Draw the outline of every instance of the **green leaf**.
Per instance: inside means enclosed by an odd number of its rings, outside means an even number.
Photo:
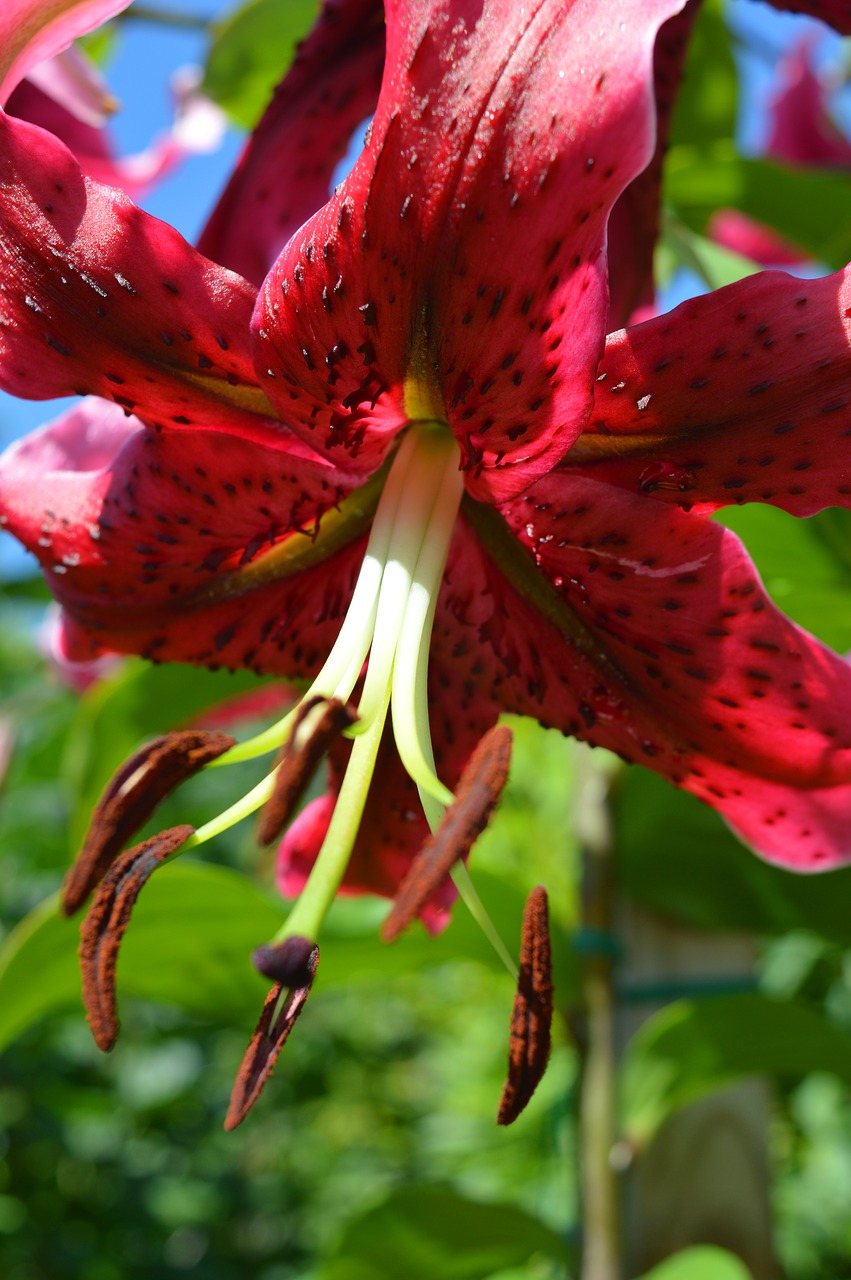
[[[759,264],[748,258],[731,251],[696,233],[675,218],[668,215],[663,220],[659,249],[671,257],[675,266],[683,267],[695,273],[711,289],[718,289],[753,274],[761,269]]]
[[[748,159],[738,155],[731,143],[720,143],[708,149],[682,145],[670,149],[665,168],[665,199],[693,229],[702,232],[711,214],[719,208],[733,207],[770,226],[802,248],[815,259],[839,270],[851,259],[851,225],[847,216],[851,191],[851,176],[836,171],[791,169],[766,160]]]
[[[216,25],[214,38],[209,51],[202,90],[228,112],[237,123],[249,129],[256,124],[271,97],[273,91],[291,63],[297,44],[310,30],[318,9],[316,0],[251,0],[222,23]]]
[[[613,798],[617,880],[626,892],[646,906],[697,927],[779,934],[796,929],[809,929],[838,944],[851,947],[851,916],[846,905],[851,897],[851,867],[816,876],[802,876],[761,861],[737,840],[716,813],[688,793],[674,789],[658,776],[637,768],[624,772]]]
[[[709,1246],[701,1246],[688,1249],[668,1259],[644,1275],[640,1280],[751,1280],[751,1273],[741,1260],[725,1250]]]
[[[827,534],[831,519],[823,520],[825,513],[807,520],[796,520],[771,505],[751,503],[741,507],[728,507],[713,517],[741,537],[756,563],[767,589],[777,605],[797,622],[840,652],[851,649],[851,594],[848,590],[848,569],[829,542]],[[831,536],[841,538],[841,516],[831,529]]]
[[[283,918],[282,908],[247,878],[228,869],[190,862],[177,862],[160,870],[143,890],[122,948],[118,966],[118,993],[175,1004],[187,1013],[215,1021],[254,1022],[268,982],[256,973],[249,962],[252,950],[276,931]],[[78,924],[59,915],[56,896],[41,905],[14,929],[0,948],[0,1049],[45,1015],[79,1001]]]
[[[742,1077],[766,1074],[784,1082],[795,1082],[814,1071],[830,1071],[847,1084],[851,1082],[851,1038],[810,1007],[790,1001],[778,1001],[754,992],[710,998],[699,1002],[677,1001],[649,1019],[628,1045],[622,1064],[622,1121],[627,1136],[638,1145],[645,1144],[671,1112]]]
[[[334,1254],[319,1271],[319,1280],[436,1280],[484,1280],[495,1272],[527,1263],[537,1254],[563,1263],[569,1255],[565,1241],[536,1218],[509,1204],[487,1204],[462,1196],[450,1188],[422,1183],[396,1190],[382,1203],[348,1224]]]
[[[65,775],[75,799],[68,838],[73,853],[80,847],[93,809],[105,785],[117,768],[144,740],[191,722],[203,713],[243,693],[257,689],[262,683],[252,672],[214,672],[179,664],[152,665],[139,660],[125,662],[118,674],[109,679],[97,682],[82,698],[77,718],[71,729]]]
[[[671,143],[713,143],[720,138],[730,139],[734,136],[736,124],[738,79],[732,51],[730,30],[725,23],[720,0],[709,0],[701,6],[691,37],[681,85],[677,94],[671,130]]]

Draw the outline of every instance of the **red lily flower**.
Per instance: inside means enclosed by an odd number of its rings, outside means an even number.
[[[850,377],[846,273],[813,283],[762,275],[606,340],[606,230],[611,208],[655,153],[652,61],[657,28],[678,9],[678,0],[472,5],[460,0],[388,4],[385,65],[370,135],[349,177],[298,229],[305,203],[280,208],[288,239],[259,288],[195,252],[170,229],[86,178],[59,141],[23,122],[0,118],[0,251],[7,265],[0,333],[1,384],[32,399],[73,392],[97,396],[11,449],[0,466],[0,500],[9,529],[38,554],[66,615],[65,645],[87,660],[104,650],[277,673],[311,684],[310,699],[357,700],[358,721],[331,750],[333,799],[309,805],[283,841],[286,886],[310,873],[310,884],[281,936],[313,941],[338,885],[393,894],[445,804],[475,745],[502,711],[525,714],[655,769],[717,808],[761,854],[805,870],[847,861],[851,793],[851,670],[773,608],[739,540],[706,518],[725,501],[768,500],[799,516],[849,499]],[[259,280],[276,239],[276,215],[262,221],[259,250],[240,254],[239,191],[263,206],[261,177],[282,143],[276,122],[262,127],[206,239]],[[328,8],[301,61],[349,76],[377,57],[373,0],[352,0]],[[158,861],[212,833],[177,830],[121,856],[97,918],[120,913]],[[292,1022],[269,1007],[246,1079],[262,1078]],[[300,104],[284,85],[272,112],[325,138],[318,91]],[[214,767],[311,732],[307,702],[295,720],[217,758]],[[280,987],[307,993],[315,966],[293,978],[277,951],[267,970]],[[314,201],[340,143],[336,132],[303,198]],[[441,890],[422,911],[438,925],[448,895]],[[236,810],[243,815],[272,794],[268,780]],[[495,800],[487,788],[477,802],[482,821]]]

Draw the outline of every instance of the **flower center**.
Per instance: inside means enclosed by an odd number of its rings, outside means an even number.
[[[354,744],[329,827],[305,888],[278,937],[300,935],[315,939],[346,871],[362,817],[389,708],[394,737],[402,763],[417,786],[427,821],[435,828],[453,796],[436,774],[428,714],[428,656],[436,603],[463,490],[459,448],[443,422],[415,422],[405,434],[391,466],[376,512],[364,559],[345,620],[327,660],[297,707],[270,729],[220,755],[213,766],[251,759],[280,747],[312,713],[305,711],[311,701],[335,699],[347,703],[368,663],[355,724],[344,731]],[[265,804],[274,790],[276,769],[237,803],[190,836],[183,849],[201,844]]]

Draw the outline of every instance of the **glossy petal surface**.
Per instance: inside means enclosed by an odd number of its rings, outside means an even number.
[[[67,47],[73,40],[103,23],[127,7],[131,0],[20,0],[4,0],[0,15],[0,105],[4,104],[11,92],[31,68]]]
[[[820,280],[801,280],[771,271],[683,304],[670,314],[610,336],[596,388],[595,404],[588,430],[565,461],[597,478],[668,501],[716,507],[749,501],[769,502],[802,517],[829,505],[848,506],[851,495],[851,269]]]
[[[598,6],[583,0],[542,0],[528,7],[500,0],[482,6],[421,0],[388,11],[387,62],[378,108],[364,152],[339,191],[288,245],[262,289],[257,310],[257,359],[264,391],[314,446],[370,472],[407,416],[446,416],[464,450],[469,488],[479,496],[516,490],[548,468],[580,430],[587,414],[607,308],[604,242],[607,214],[618,195],[651,158],[654,142],[649,68],[656,28],[678,5],[618,3],[600,20]],[[404,397],[408,378],[418,383],[412,400]]]

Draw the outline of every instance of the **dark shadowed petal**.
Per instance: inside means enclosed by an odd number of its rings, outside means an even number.
[[[655,149],[650,163],[629,185],[615,203],[609,222],[607,248],[609,288],[608,332],[628,324],[637,310],[653,306],[655,297],[653,262],[656,247],[663,161],[667,149],[672,110],[679,87],[691,30],[699,9],[697,0],[689,0],[684,10],[663,24],[657,35],[653,63],[657,125]]]
[[[0,386],[22,398],[41,399],[62,395],[98,393],[160,427],[214,426],[235,434],[281,442],[283,447],[302,447],[279,422],[257,386],[247,347],[254,288],[196,253],[171,227],[141,212],[122,193],[84,178],[71,153],[52,135],[26,122],[2,115],[0,119],[0,256],[8,263],[0,305]]]
[[[294,676],[314,672],[326,655],[342,621],[362,556],[365,530],[372,511],[365,493],[350,510],[343,490],[330,481],[321,462],[294,460],[279,450],[232,437],[226,441],[215,431],[163,432],[143,428],[103,401],[90,400],[11,448],[0,461],[0,507],[5,525],[42,560],[54,594],[65,608],[76,659],[88,657],[102,648],[211,665],[242,666]],[[323,540],[314,540],[316,521],[324,512]],[[328,573],[309,573],[324,562]]]
[[[719,810],[756,850],[768,858],[802,870],[833,866],[851,857],[851,666],[783,616],[770,602],[739,539],[711,521],[577,477],[557,475],[539,482],[526,497],[505,505],[502,511],[521,545],[499,534],[496,516],[480,509],[472,514],[488,552],[460,531],[448,569],[448,582],[479,584],[446,601],[484,684],[507,710],[528,715],[656,770]],[[455,661],[460,679],[465,658]]]
[[[773,6],[781,10],[810,15],[832,26],[843,35],[851,35],[851,3],[847,0],[770,0]]]
[[[295,60],[250,139],[236,169],[197,245],[202,253],[259,285],[292,233],[329,198],[334,171],[345,155],[354,129],[372,114],[377,100],[384,58],[384,26],[381,0],[326,0],[313,31],[298,49]]]
[[[359,162],[333,198],[290,242],[262,288],[256,314],[258,375],[268,396],[314,446],[371,470],[406,417],[448,417],[464,453],[470,488],[481,496],[518,489],[552,464],[582,428],[589,407],[606,318],[605,226],[612,203],[653,155],[654,127],[651,63],[656,28],[679,6],[676,0],[619,1],[602,12],[592,0],[540,0],[525,6],[506,0],[448,5],[444,0],[412,0],[389,11],[385,77],[371,135]],[[404,397],[407,379],[418,382],[418,392]]]
[[[669,314],[611,336],[603,359],[590,426],[565,461],[595,477],[666,501],[717,506],[748,501],[766,501],[802,517],[830,505],[851,506],[851,268],[822,279],[800,280],[778,272],[765,272],[719,291],[686,302]]]

